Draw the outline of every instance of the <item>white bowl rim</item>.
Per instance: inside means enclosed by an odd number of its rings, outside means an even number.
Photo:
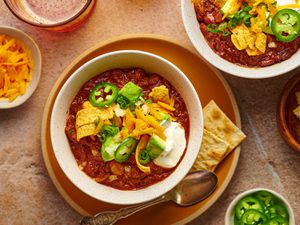
[[[50,133],[51,141],[53,146],[54,154],[57,160],[60,167],[71,182],[78,188],[86,194],[98,200],[112,204],[125,205],[136,204],[152,200],[164,194],[176,186],[180,180],[182,180],[189,171],[193,164],[196,159],[198,152],[189,155],[192,161],[189,165],[185,166],[185,170],[181,171],[177,178],[177,182],[172,184],[167,187],[163,187],[168,189],[166,190],[155,193],[152,190],[151,198],[138,200],[134,199],[130,201],[125,201],[118,195],[119,199],[111,199],[95,196],[82,187],[76,180],[65,171],[61,161],[55,150],[54,138],[51,131],[53,128],[53,112],[57,110],[59,100],[62,96],[63,91],[69,82],[70,84],[79,72],[80,73],[87,66],[95,61],[100,60],[103,58],[119,54],[126,53],[130,53],[143,54],[157,59],[162,61],[175,69],[187,83],[190,87],[191,91],[195,97],[197,102],[194,104],[197,104],[199,109],[199,117],[201,121],[199,121],[199,137],[193,137],[199,140],[198,148],[200,151],[200,146],[202,141],[204,125],[203,119],[203,115],[201,103],[198,95],[194,87],[191,82],[186,76],[176,65],[164,58],[155,54],[144,51],[138,50],[116,50],[118,51],[109,52],[98,56],[88,61],[81,66],[75,71],[72,74],[67,80],[61,88],[55,100],[51,114],[50,123]],[[165,179],[159,182],[142,189],[126,191],[116,189],[103,185],[101,185],[115,192],[124,193],[128,194],[129,193],[144,191],[148,188],[159,185],[165,183]],[[177,170],[178,166],[168,177],[172,176]],[[88,179],[92,179],[83,172]],[[189,144],[186,151],[187,151],[190,146]],[[187,154],[185,153],[184,158]]]
[[[232,225],[234,224],[230,224],[231,218],[231,213],[235,206],[241,198],[242,198],[253,193],[260,191],[266,191],[271,193],[281,200],[285,205],[289,213],[289,225],[295,225],[295,218],[294,214],[293,209],[289,203],[286,199],[286,198],[282,196],[282,195],[275,191],[267,188],[262,188],[262,187],[260,188],[254,188],[243,192],[237,195],[232,201],[228,207],[226,211],[225,220],[225,225]]]
[[[192,0],[181,0],[181,14],[184,26],[187,34],[194,47],[197,51],[201,57],[203,59],[217,68],[231,75],[243,78],[254,79],[261,79],[275,77],[286,73],[296,68],[300,67],[300,62],[299,57],[300,53],[300,49],[296,52],[288,59],[278,63],[265,67],[252,68],[250,67],[244,67],[230,62],[224,59],[217,54],[211,49],[202,33],[198,27],[199,36],[195,37],[192,33],[193,31],[192,27],[188,25],[191,15],[186,12],[187,4],[192,4]],[[204,39],[199,42],[198,44],[199,39]],[[195,17],[195,21],[197,16],[192,16]],[[296,56],[297,53],[298,59]]]
[[[3,32],[8,35],[14,37],[14,34],[18,34],[28,41],[31,42],[33,48],[35,49],[31,49],[30,46],[26,45],[30,50],[32,54],[33,59],[34,58],[33,51],[36,51],[36,56],[37,60],[34,61],[34,67],[32,76],[36,76],[36,78],[33,78],[30,82],[26,89],[25,95],[19,96],[12,102],[8,102],[7,100],[3,100],[6,102],[0,102],[0,109],[8,109],[13,108],[19,106],[27,101],[32,95],[35,91],[39,83],[41,75],[42,67],[42,59],[41,52],[36,42],[28,34],[21,30],[13,27],[7,26],[2,26],[1,24],[0,28],[0,32]],[[17,39],[21,40],[24,44],[24,40],[17,37]],[[15,101],[19,98],[23,99],[19,101]],[[36,80],[33,84],[33,79],[37,79]],[[9,31],[9,33],[5,33],[5,31]]]

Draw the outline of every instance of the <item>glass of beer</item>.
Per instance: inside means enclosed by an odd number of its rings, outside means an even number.
[[[34,0],[4,0],[4,1],[10,10],[16,17],[25,22],[36,27],[38,27],[50,30],[62,32],[71,31],[77,28],[85,22],[88,18],[92,12],[96,3],[96,0]]]

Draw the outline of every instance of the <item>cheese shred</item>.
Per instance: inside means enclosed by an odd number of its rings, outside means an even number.
[[[31,52],[27,46],[19,40],[15,38],[5,35],[0,35],[0,99],[6,99],[10,102],[14,101],[18,96],[25,94],[26,89],[30,82],[33,68],[33,63],[32,56]]]

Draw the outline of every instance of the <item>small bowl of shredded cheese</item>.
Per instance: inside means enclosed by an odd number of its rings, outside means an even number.
[[[41,71],[41,54],[39,48],[32,38],[20,30],[10,27],[1,26],[0,29],[0,109],[11,108],[18,106],[25,102],[34,92],[39,82]]]

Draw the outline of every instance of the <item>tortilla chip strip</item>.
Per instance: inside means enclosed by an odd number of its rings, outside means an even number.
[[[81,138],[94,135],[94,134],[96,127],[94,123],[90,123],[92,124],[87,124],[82,126],[76,129],[78,130],[76,130],[77,136],[77,140],[78,142]]]
[[[217,105],[213,100],[207,104],[203,110],[204,112],[204,128],[223,140],[224,140],[229,143],[229,147],[228,151],[226,155],[228,154],[244,140],[246,136],[245,135],[225,114]]]
[[[192,168],[192,171],[203,170],[205,170],[214,171],[218,164],[223,160],[227,153],[228,147],[229,149],[229,144],[212,133],[204,129],[203,138],[201,148],[199,152],[195,162]]]

